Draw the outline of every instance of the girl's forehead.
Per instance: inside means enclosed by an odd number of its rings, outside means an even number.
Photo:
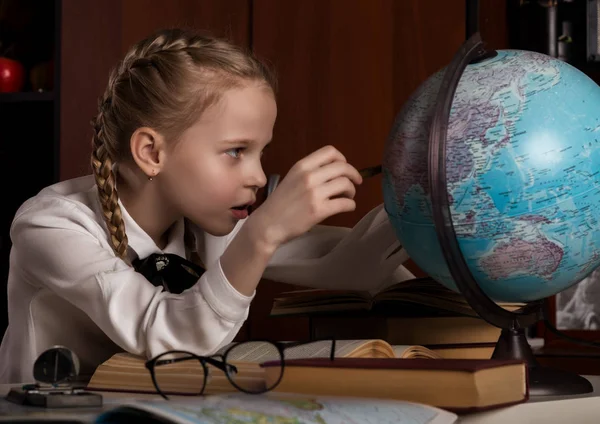
[[[257,85],[251,85],[238,88],[233,88],[225,91],[219,100],[204,111],[196,122],[186,132],[196,136],[203,135],[212,140],[228,140],[237,139],[254,140],[266,143],[270,140],[277,113],[277,108],[274,96],[270,89]]]

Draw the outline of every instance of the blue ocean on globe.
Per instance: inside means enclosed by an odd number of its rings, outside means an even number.
[[[448,126],[446,175],[451,217],[462,254],[472,274],[485,293],[494,300],[505,302],[524,302],[541,299],[558,293],[582,280],[600,264],[600,91],[600,87],[581,71],[562,61],[539,53],[515,50],[498,50],[497,56],[465,67],[454,96]],[[422,84],[404,106],[396,118],[385,148],[383,164],[383,190],[385,207],[399,239],[417,265],[441,284],[457,290],[441,251],[432,217],[427,165],[429,126],[444,72],[444,68]]]

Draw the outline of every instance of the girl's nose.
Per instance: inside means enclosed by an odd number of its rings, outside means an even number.
[[[267,178],[264,172],[262,168],[262,167],[258,169],[253,171],[248,181],[247,182],[247,186],[252,187],[256,187],[254,188],[259,189],[263,187],[267,184]]]
[[[264,172],[261,167],[261,169],[259,173],[258,172],[257,182],[257,186],[260,188],[264,187],[267,183],[267,178]]]

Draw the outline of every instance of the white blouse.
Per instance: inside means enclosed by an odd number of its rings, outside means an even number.
[[[220,257],[243,223],[239,223],[228,236],[216,237],[195,229],[196,249],[207,269],[194,286],[180,294],[172,294],[154,286],[112,251],[92,175],[51,185],[23,204],[16,213],[10,231],[12,243],[8,284],[9,325],[0,347],[0,383],[33,382],[32,364],[40,353],[57,344],[72,349],[80,359],[81,373],[90,373],[113,354],[123,350],[148,357],[173,349],[189,350],[200,355],[210,354],[232,341],[248,316],[252,296],[243,295],[230,285],[220,266]],[[375,292],[392,283],[414,277],[401,264],[409,258],[400,246],[381,204],[365,216],[353,229],[321,225],[280,247],[273,256],[264,274],[265,279],[312,287],[358,289]],[[121,204],[129,244],[128,255],[131,260],[155,253],[172,253],[186,257],[182,220],[171,229],[167,246],[162,251],[136,223]]]

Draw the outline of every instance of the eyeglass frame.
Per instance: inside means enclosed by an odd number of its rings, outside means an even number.
[[[156,390],[164,399],[168,400],[167,395],[162,392],[156,379],[155,368],[161,357],[170,354],[184,354],[189,356],[178,358],[160,360],[158,366],[192,360],[197,360],[202,366],[204,377],[201,391],[193,396],[202,396],[206,387],[207,380],[209,373],[207,363],[224,372],[229,382],[238,390],[244,393],[251,394],[262,394],[270,391],[277,387],[282,380],[285,368],[285,350],[291,348],[321,341],[332,341],[329,358],[332,362],[335,358],[336,339],[332,338],[319,340],[286,342],[267,340],[250,340],[237,343],[229,347],[224,353],[207,356],[197,355],[191,352],[182,350],[174,350],[166,351],[146,361],[145,366],[150,372],[152,381]],[[234,371],[238,369],[232,364],[226,361],[227,356],[232,350],[245,343],[270,343],[276,347],[281,358],[281,372],[278,380],[272,386],[261,391],[248,391],[236,384],[229,370]]]

